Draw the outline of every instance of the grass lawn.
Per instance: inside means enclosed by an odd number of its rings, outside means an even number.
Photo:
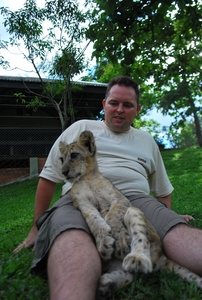
[[[34,256],[32,251],[28,249],[23,249],[19,254],[13,254],[12,251],[26,236],[31,226],[34,208],[34,202],[35,192],[38,180],[33,179],[21,182],[17,182],[6,186],[0,187],[1,202],[0,217],[0,299],[5,300],[27,299],[34,300],[45,300],[48,296],[48,289],[47,282],[36,276],[32,276],[29,272],[31,262]],[[162,152],[163,159],[170,179],[175,188],[173,195],[173,209],[180,214],[191,214],[195,219],[191,225],[202,228],[202,149],[186,149],[184,150],[171,150]],[[176,275],[166,270],[148,275],[136,275],[132,284],[115,292],[112,299],[121,300],[139,299],[146,300],[197,300],[202,299],[202,291],[198,290],[194,283],[190,284],[182,280]],[[61,184],[57,189],[53,202],[60,197]]]

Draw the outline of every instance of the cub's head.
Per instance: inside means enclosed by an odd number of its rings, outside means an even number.
[[[94,137],[91,131],[83,131],[80,135],[78,140],[70,144],[66,144],[60,141],[59,147],[61,155],[60,159],[62,163],[62,173],[68,180],[72,181],[79,180],[83,176],[97,169],[96,153],[96,149]]]

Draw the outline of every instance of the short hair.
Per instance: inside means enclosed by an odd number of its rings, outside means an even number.
[[[107,98],[110,91],[113,86],[117,84],[117,85],[129,87],[132,87],[135,91],[137,97],[136,98],[137,104],[139,104],[139,100],[140,94],[138,85],[131,77],[127,76],[118,76],[113,78],[112,78],[108,84],[106,91],[105,98],[105,99]]]

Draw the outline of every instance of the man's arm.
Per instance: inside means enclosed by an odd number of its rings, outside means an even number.
[[[172,209],[171,200],[171,194],[168,195],[164,197],[158,198],[158,200],[165,204],[167,207],[167,208]]]
[[[34,215],[33,224],[29,233],[25,240],[16,247],[13,252],[15,253],[19,251],[24,247],[28,248],[34,246],[35,241],[37,234],[38,231],[35,223],[42,213],[47,209],[48,209],[54,194],[56,186],[56,183],[51,181],[44,178],[40,178],[38,184],[36,193],[35,204],[35,210]]]
[[[44,178],[40,178],[37,188],[36,195],[35,203],[35,207],[34,220],[33,219],[34,224],[32,225],[35,225],[35,223],[44,211],[48,209],[53,197],[55,191],[56,185],[56,183],[51,181]]]
[[[167,208],[172,209],[171,200],[171,194],[168,195],[164,197],[158,198],[158,200],[165,204],[167,207]],[[194,218],[190,215],[181,215],[182,218],[187,222],[188,222],[192,220],[194,220]]]

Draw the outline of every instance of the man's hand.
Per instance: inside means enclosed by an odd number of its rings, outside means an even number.
[[[193,220],[196,220],[190,215],[181,215],[181,216],[187,223]]]
[[[17,253],[18,252],[23,248],[29,248],[33,247],[34,250],[34,245],[38,230],[36,226],[34,225],[33,225],[26,239],[16,247],[13,251],[13,253]]]

